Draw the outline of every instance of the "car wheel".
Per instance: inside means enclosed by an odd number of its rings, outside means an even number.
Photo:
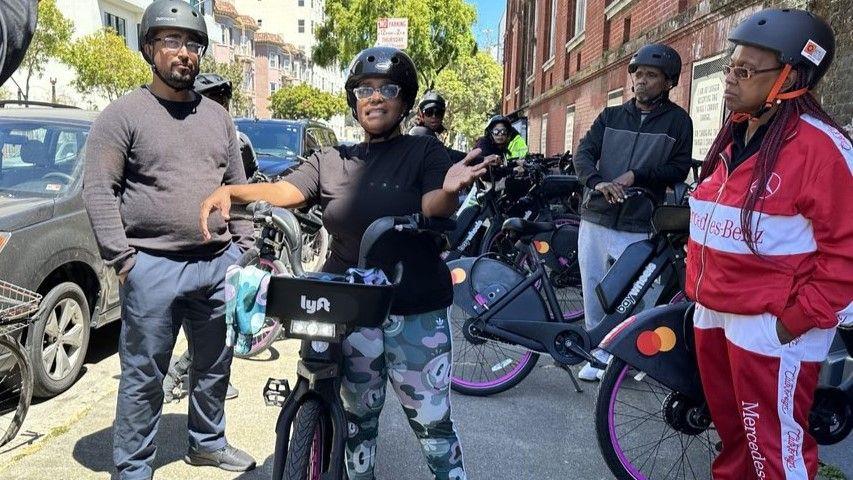
[[[70,282],[65,282],[54,287],[44,296],[38,319],[33,324],[28,344],[28,349],[33,371],[34,383],[34,396],[51,397],[66,391],[76,380],[84,362],[90,335],[90,314],[85,294],[77,284]]]

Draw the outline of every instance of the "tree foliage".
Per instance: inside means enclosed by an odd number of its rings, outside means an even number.
[[[30,81],[33,75],[37,75],[40,79],[48,62],[52,59],[61,59],[65,50],[69,44],[73,31],[73,23],[63,15],[57,7],[56,0],[40,0],[38,7],[38,17],[36,31],[19,69],[23,73],[25,85],[22,89],[23,100],[29,100]]]
[[[313,51],[313,61],[322,66],[329,66],[337,62],[345,66],[361,50],[375,44],[377,37],[377,19],[383,17],[395,17],[408,18],[408,46],[406,50],[418,68],[421,85],[430,87],[438,75],[458,58],[471,55],[476,47],[472,29],[476,16],[475,8],[464,0],[327,0],[325,6],[326,20],[315,32],[317,43]]]
[[[104,28],[78,39],[66,49],[62,59],[76,72],[76,77],[71,84],[81,93],[93,93],[102,95],[112,101],[137,87],[151,81],[151,69],[139,53],[127,47],[125,39],[109,28]]]
[[[243,66],[237,62],[228,63],[215,61],[211,56],[207,56],[202,59],[200,69],[200,73],[215,73],[231,81],[232,85],[233,94],[231,102],[231,113],[237,116],[247,116],[250,114],[251,100],[246,94],[243,88],[244,76]]]
[[[274,92],[270,97],[270,109],[274,118],[298,119],[303,118],[329,120],[333,115],[346,113],[347,109],[346,100],[340,95],[334,95],[320,90],[308,84],[295,84],[297,85],[286,86]]]
[[[489,116],[498,111],[502,84],[502,67],[488,54],[480,52],[475,55],[461,57],[449,68],[440,73],[436,80],[436,90],[445,97],[448,103],[448,110],[444,122],[453,142],[456,135],[463,134],[470,144],[481,135]]]

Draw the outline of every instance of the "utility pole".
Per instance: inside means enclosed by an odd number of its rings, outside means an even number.
[[[56,85],[57,79],[55,78],[50,78],[49,80],[51,84],[51,102],[55,104],[56,102]]]

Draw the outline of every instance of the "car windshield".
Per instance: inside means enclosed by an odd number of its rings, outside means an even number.
[[[16,197],[35,197],[53,198],[61,195],[80,179],[82,173],[84,144],[89,130],[88,126],[60,123],[46,120],[12,119],[0,119],[0,195]]]
[[[280,157],[291,157],[297,155],[300,150],[301,138],[300,131],[297,125],[280,122],[264,122],[249,121],[237,123],[237,129],[247,135],[251,141],[257,155],[270,155]]]

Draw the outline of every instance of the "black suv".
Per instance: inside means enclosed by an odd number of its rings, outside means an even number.
[[[26,108],[12,107],[16,102],[0,102],[0,278],[44,295],[39,317],[24,334],[26,347],[33,367],[35,394],[39,396],[55,396],[71,386],[80,374],[92,329],[120,318],[118,283],[114,270],[103,264],[82,200],[83,155],[86,138],[97,113],[71,108]]]
[[[294,167],[299,163],[298,157],[306,158],[321,147],[337,146],[339,143],[333,131],[323,123],[311,120],[253,119],[245,118],[234,120],[238,130],[249,137],[258,159],[259,170],[268,176],[273,177],[279,176]]]

